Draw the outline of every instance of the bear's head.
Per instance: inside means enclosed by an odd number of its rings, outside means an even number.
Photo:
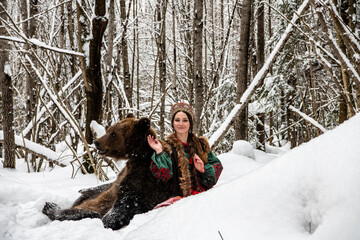
[[[94,143],[100,155],[104,155],[115,159],[116,160],[123,159],[127,159],[134,155],[142,155],[146,152],[152,151],[147,141],[147,137],[149,134],[156,137],[156,133],[150,126],[150,120],[147,118],[136,119],[133,114],[129,114],[126,118],[108,128],[105,135],[95,140]]]

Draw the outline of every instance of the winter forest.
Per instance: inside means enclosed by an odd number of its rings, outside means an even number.
[[[111,159],[104,159],[96,155],[92,143],[96,136],[96,128],[100,125],[107,127],[122,119],[130,112],[139,117],[151,117],[152,126],[161,138],[172,131],[168,114],[171,105],[178,101],[189,102],[195,109],[195,129],[198,134],[208,137],[216,154],[230,150],[233,140],[245,139],[258,149],[265,150],[270,146],[289,146],[293,148],[318,136],[327,130],[332,129],[359,112],[360,102],[360,3],[353,0],[324,1],[318,0],[261,1],[239,0],[164,0],[144,1],[84,0],[20,1],[2,0],[0,6],[0,68],[1,90],[0,156],[4,167],[15,168],[15,159],[24,158],[28,165],[28,171],[39,171],[46,166],[64,166],[63,158],[71,158],[71,164],[85,172],[95,171],[101,177],[101,165],[112,165]],[[63,156],[57,149],[60,143],[71,152],[71,156]]]

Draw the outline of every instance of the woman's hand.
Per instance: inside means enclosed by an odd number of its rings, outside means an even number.
[[[158,140],[154,138],[154,136],[149,135],[147,138],[148,143],[150,147],[156,151],[156,154],[160,154],[163,150],[162,145]]]
[[[194,158],[193,159],[195,168],[200,172],[203,173],[205,172],[204,167],[204,163],[201,159],[197,154],[194,154]]]

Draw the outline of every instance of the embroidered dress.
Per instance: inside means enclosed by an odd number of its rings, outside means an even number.
[[[221,163],[219,159],[210,151],[207,155],[207,162],[204,166],[204,173],[197,172],[200,181],[200,185],[201,191],[198,191],[192,188],[191,191],[191,195],[193,195],[210,188],[216,184],[219,178],[223,168]],[[173,163],[168,153],[164,152],[158,155],[155,152],[152,156],[152,161],[150,167],[151,173],[152,171],[153,176],[162,181],[166,182],[173,177],[174,168]],[[185,155],[188,161],[188,169],[192,177],[193,170],[195,166],[192,159],[189,154],[189,145],[185,143],[182,143]]]

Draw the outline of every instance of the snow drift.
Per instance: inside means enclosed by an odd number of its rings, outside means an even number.
[[[79,176],[74,180],[69,179],[71,168],[57,169],[51,172],[29,174],[0,168],[0,239],[125,239],[129,240],[150,239],[212,239],[281,240],[313,239],[324,240],[360,240],[360,113],[340,126],[301,146],[269,162],[263,159],[272,157],[255,150],[255,160],[230,152],[219,156],[225,168],[219,182],[214,188],[204,193],[183,199],[168,207],[155,210],[134,217],[129,226],[117,231],[104,229],[99,219],[87,219],[79,221],[51,222],[40,212],[45,201],[55,201],[63,207],[69,207],[78,196],[77,189],[98,184],[92,175]]]
[[[198,196],[187,198],[167,209],[163,209],[149,222],[141,226],[127,235],[126,239],[221,239],[218,230],[224,239],[287,239],[356,240],[360,239],[360,134],[360,114],[354,117],[337,128],[291,151],[252,173],[229,182]],[[226,164],[227,159],[221,158]],[[228,170],[225,165],[224,171]]]

